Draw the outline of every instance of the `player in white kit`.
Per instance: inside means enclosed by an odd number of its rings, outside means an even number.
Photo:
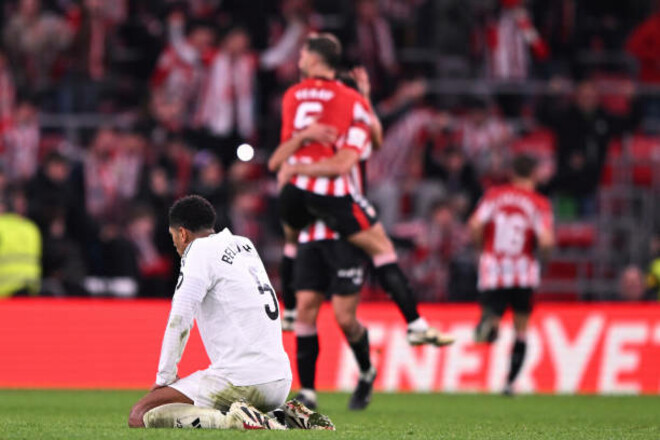
[[[249,239],[234,235],[227,229],[214,233],[215,211],[208,201],[198,196],[188,196],[176,201],[169,213],[170,234],[181,259],[181,268],[163,341],[156,380],[149,393],[134,405],[129,416],[129,427],[157,427],[243,429],[285,429],[284,425],[263,413],[281,408],[286,416],[312,416],[326,429],[330,429],[331,423],[296,403],[285,402],[290,389],[292,377],[289,361],[283,347],[278,302],[258,253]],[[211,362],[210,367],[180,379],[177,374],[177,368],[193,325],[196,320],[204,346]]]

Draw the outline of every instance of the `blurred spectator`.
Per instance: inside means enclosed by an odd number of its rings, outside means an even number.
[[[312,15],[313,11],[309,0],[283,0],[280,5],[281,10],[279,19],[271,21],[269,40],[267,49],[263,51],[260,57],[260,64],[263,69],[275,71],[277,82],[284,85],[288,85],[296,81],[298,77],[297,57],[307,35],[316,29]]]
[[[549,61],[555,74],[561,71],[567,72],[571,70],[571,65],[574,61],[578,48],[575,40],[576,38],[578,22],[576,0],[538,0],[530,3],[534,21],[539,32],[543,40],[548,42],[552,56]]]
[[[348,54],[355,60],[366,67],[371,81],[372,94],[375,100],[381,99],[393,86],[393,81],[399,70],[394,43],[390,26],[386,19],[382,15],[377,0],[357,0],[355,6],[356,19],[352,33],[352,41]]]
[[[225,166],[229,166],[236,158],[236,147],[245,141],[254,142],[256,134],[256,116],[255,112],[256,90],[255,86],[257,59],[250,46],[250,37],[243,27],[233,27],[223,39],[218,52],[214,55],[203,88],[195,123],[203,128],[197,139],[197,148],[212,149],[220,158]]]
[[[79,244],[71,238],[64,210],[51,211],[51,217],[44,219],[46,223],[43,232],[43,274],[42,295],[57,296],[86,295],[87,293],[83,286],[86,273],[86,267],[82,252]]]
[[[191,184],[192,174],[192,152],[181,138],[174,137],[168,140],[165,146],[165,150],[158,159],[158,165],[164,169],[170,182],[171,187],[168,188],[168,194],[177,198],[187,194]]]
[[[221,162],[211,154],[204,154],[201,152],[196,159],[198,163],[197,176],[191,189],[193,193],[204,197],[214,206],[217,215],[216,222],[216,226],[218,230],[231,226],[229,216],[229,209],[230,205],[229,194],[229,189],[225,177],[225,173]]]
[[[422,174],[419,165],[419,159],[423,150],[426,130],[432,123],[437,114],[433,109],[426,107],[419,107],[411,110],[392,125],[385,133],[382,149],[367,162],[368,196],[377,206],[380,219],[386,229],[391,231],[394,225],[401,220],[401,201],[404,193],[417,183]]]
[[[264,238],[260,220],[260,216],[264,208],[264,201],[258,189],[252,185],[243,184],[236,187],[236,191],[232,199],[230,208],[228,211],[229,217],[232,227],[232,231],[240,231],[235,234],[250,237],[257,246]]]
[[[4,53],[0,49],[0,152],[3,151],[5,133],[9,130],[13,122],[13,114],[15,102],[16,91],[12,74],[9,63]]]
[[[650,251],[651,256],[649,266],[647,278],[647,283],[649,287],[649,296],[653,296],[655,300],[660,301],[660,234],[656,234],[651,238]]]
[[[41,280],[41,257],[42,249],[41,236],[36,225],[26,217],[27,213],[27,200],[23,191],[17,186],[0,195],[0,298],[21,294],[37,294],[40,288]]]
[[[620,277],[619,284],[619,299],[626,301],[640,301],[657,300],[652,290],[648,289],[645,280],[644,274],[640,268],[636,266],[628,266],[623,271]]]
[[[174,131],[179,130],[190,123],[198,97],[203,76],[205,72],[205,65],[212,53],[215,37],[212,27],[204,22],[193,22],[188,24],[184,39],[174,41],[164,49],[159,58],[155,69],[151,77],[152,101],[152,110],[156,119],[168,126]]]
[[[639,76],[641,81],[650,84],[660,84],[660,11],[659,11],[637,26],[632,33],[627,41],[626,48],[639,62]]]
[[[400,224],[393,232],[398,239],[411,238],[414,244],[414,251],[412,255],[404,258],[404,265],[410,265],[409,270],[413,277],[417,292],[424,296],[419,300],[436,301],[446,299],[448,295],[447,289],[450,276],[450,263],[458,256],[467,250],[469,239],[467,229],[460,219],[452,204],[442,200],[436,200],[422,219],[409,223]]]
[[[438,153],[433,151],[431,143],[425,150],[424,175],[427,180],[443,186],[446,193],[451,196],[460,196],[466,198],[467,204],[464,211],[458,214],[465,217],[468,213],[475,205],[481,195],[482,191],[474,169],[463,153],[459,148],[452,146],[448,146]],[[429,207],[428,197],[419,197],[425,203],[419,208],[426,209]]]
[[[116,158],[117,152],[118,136],[114,129],[108,128],[101,128],[96,134],[86,156],[84,166],[84,187],[86,211],[95,220],[115,219],[123,213],[119,211],[119,190],[120,182]]]
[[[5,47],[20,88],[27,87],[36,92],[43,92],[50,88],[57,72],[59,58],[65,49],[70,45],[72,37],[72,31],[68,23],[53,13],[42,11],[41,0],[20,0],[17,13],[11,17],[6,24],[3,35]]]
[[[660,8],[654,14],[636,28],[632,33],[627,42],[626,48],[629,53],[636,58],[639,64],[639,80],[645,83],[656,85],[660,84]],[[646,97],[646,115],[660,121],[660,98],[657,94]]]
[[[81,16],[76,20],[75,33],[67,59],[69,63],[67,75],[60,93],[59,111],[68,112],[80,111],[89,112],[96,111],[104,83],[108,73],[111,38],[111,17],[107,18],[103,0],[84,0],[81,5],[81,10],[76,12]]]
[[[487,65],[490,78],[503,81],[516,81],[528,79],[530,71],[529,49],[539,59],[546,59],[549,55],[547,45],[540,37],[532,22],[528,12],[522,0],[500,0],[501,9],[496,20],[490,24],[487,30],[488,61]]]
[[[575,91],[574,101],[569,107],[563,107],[555,100],[547,100],[541,104],[538,115],[541,122],[555,131],[557,142],[557,174],[552,186],[553,190],[562,195],[574,198],[577,204],[577,213],[582,216],[594,215],[596,211],[595,200],[596,192],[609,145],[614,137],[633,130],[639,123],[639,107],[635,102],[629,114],[622,117],[611,115],[601,107],[599,93],[592,81],[586,80],[578,85]],[[550,86],[556,89],[562,87],[557,79]],[[628,92],[631,97],[634,91],[631,87]]]
[[[37,170],[39,154],[40,140],[40,129],[38,117],[38,109],[35,103],[28,99],[20,99],[17,105],[14,116],[14,122],[12,126],[5,134],[5,148],[6,152],[5,157],[9,179],[13,182],[22,183],[26,182],[34,176]]]
[[[457,142],[461,145],[467,160],[473,164],[480,175],[488,175],[493,166],[493,161],[497,161],[499,157],[506,156],[509,144],[513,137],[513,130],[507,123],[497,116],[493,110],[489,108],[488,102],[482,98],[474,98],[469,101],[467,115],[459,120],[455,126]]]
[[[521,0],[500,0],[501,9],[496,20],[487,26],[487,70],[489,78],[498,81],[521,81],[529,79],[531,70],[530,50],[537,59],[544,60],[549,56],[547,45],[540,37],[532,22],[528,12]],[[498,94],[497,100],[504,114],[508,117],[516,117],[520,115],[522,101],[521,96],[514,94]]]
[[[127,228],[127,233],[136,253],[139,270],[139,291],[142,296],[170,296],[169,284],[172,268],[172,260],[163,249],[159,249],[156,238],[158,221],[153,211],[146,206],[139,205],[133,208]]]
[[[129,131],[118,136],[118,147],[116,151],[115,163],[118,186],[117,190],[121,203],[125,203],[129,202],[136,197],[139,191],[145,164],[145,159],[147,147],[147,141],[141,134]]]
[[[37,223],[44,234],[46,234],[54,218],[63,217],[65,222],[64,229],[68,231],[76,231],[81,234],[84,227],[84,207],[79,205],[82,198],[82,194],[77,194],[71,180],[71,165],[65,157],[55,151],[46,156],[38,173],[30,182],[27,188],[30,202],[30,216]],[[74,237],[83,238],[79,235],[73,234]]]

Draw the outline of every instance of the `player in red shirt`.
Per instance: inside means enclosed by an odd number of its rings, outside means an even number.
[[[515,343],[511,355],[511,363],[504,394],[513,394],[512,385],[522,366],[526,350],[526,333],[530,314],[532,310],[532,292],[540,283],[540,262],[535,254],[537,250],[543,255],[547,255],[554,246],[554,235],[552,207],[548,199],[535,191],[537,161],[530,156],[520,155],[513,159],[513,178],[510,184],[494,187],[486,192],[469,221],[469,228],[474,241],[481,244],[482,248],[479,264],[478,285],[481,298],[482,315],[475,331],[475,341],[491,343],[497,338],[499,322],[507,306],[511,306],[514,316]]]
[[[317,219],[323,220],[328,227],[368,254],[374,264],[376,275],[381,285],[401,310],[408,324],[408,341],[414,345],[430,343],[439,346],[453,343],[453,338],[433,328],[419,315],[413,293],[405,276],[399,267],[394,246],[376,217],[375,209],[355,196],[357,190],[348,175],[370,143],[371,108],[365,99],[356,91],[335,80],[341,48],[335,37],[328,35],[317,35],[309,38],[301,52],[299,66],[306,79],[288,90],[283,99],[282,143],[271,159],[271,170],[281,165],[280,175],[286,183],[280,194],[280,210],[285,229],[287,244],[285,248],[282,275],[283,286],[286,290],[295,256],[295,243],[299,231]],[[322,143],[313,138],[300,140],[298,136],[315,122],[334,127],[337,137]]]

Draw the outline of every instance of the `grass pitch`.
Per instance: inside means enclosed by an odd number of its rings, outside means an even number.
[[[198,430],[131,430],[125,425],[129,408],[143,393],[130,391],[34,391],[0,390],[0,439],[186,439],[271,438],[394,439],[660,439],[660,397],[534,396],[520,396],[512,398],[490,395],[408,394],[378,394],[374,396],[371,406],[363,412],[350,412],[346,409],[348,394],[320,394],[321,411],[330,416],[337,426],[337,432],[290,431],[286,432],[250,432]]]

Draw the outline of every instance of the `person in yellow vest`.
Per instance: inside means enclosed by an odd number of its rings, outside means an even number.
[[[650,296],[654,299],[660,301],[660,232],[652,236],[651,245],[651,253],[652,257],[648,267],[647,280]]]
[[[35,295],[39,293],[41,281],[41,259],[42,247],[40,231],[34,222],[25,217],[27,210],[27,202],[24,194],[20,191],[11,191],[11,197],[3,199],[0,196],[0,299],[18,294],[28,294]]]

